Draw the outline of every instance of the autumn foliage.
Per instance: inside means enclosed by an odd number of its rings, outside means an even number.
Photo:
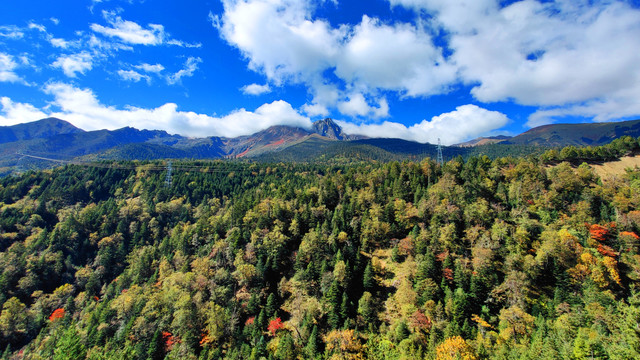
[[[448,268],[444,268],[443,271],[443,276],[450,282],[454,280],[454,274],[452,269]]]
[[[55,309],[51,315],[50,314],[49,320],[52,322],[56,321],[64,317],[65,313],[65,310],[62,308],[57,308],[59,309]]]
[[[611,231],[615,229],[616,224],[612,222],[606,225],[602,225],[596,224],[589,225],[589,229],[590,237],[595,240],[599,242],[603,242],[607,240],[611,235]]]
[[[173,347],[175,344],[180,342],[179,338],[175,336],[171,333],[167,331],[163,331],[162,333],[162,337],[165,345],[165,349],[166,351],[170,351]]]
[[[455,336],[447,339],[436,348],[436,360],[452,360],[456,359],[465,360],[473,360],[477,359],[472,349],[466,342],[463,338],[459,336]]]
[[[278,330],[284,327],[284,325],[280,318],[278,317],[269,322],[268,329],[268,330],[271,334],[271,336],[274,336],[277,330]]]
[[[578,169],[569,164],[546,167],[526,159],[472,159],[441,164],[424,160],[431,170],[426,178],[419,163],[342,164],[278,164],[276,173],[259,163],[247,166],[227,161],[211,165],[215,172],[176,171],[173,187],[165,186],[163,174],[153,171],[71,167],[0,180],[0,352],[13,359],[24,348],[24,359],[222,358],[233,359],[459,359],[616,358],[640,358],[640,343],[635,333],[640,305],[640,194],[640,168],[611,182],[597,180],[586,165]],[[614,200],[617,193],[629,200],[621,209]]]

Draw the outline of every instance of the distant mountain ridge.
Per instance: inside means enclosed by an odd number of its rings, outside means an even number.
[[[596,123],[570,124],[555,124],[545,125],[531,129],[521,134],[506,140],[505,143],[513,144],[532,145],[555,147],[559,147],[572,145],[579,146],[597,146],[609,143],[615,139],[626,135],[634,137],[640,136],[640,120],[629,120],[631,121]]]
[[[358,157],[373,159],[415,159],[426,156],[435,157],[438,146],[399,139],[367,138],[359,135],[345,134],[340,126],[331,119],[325,119],[314,122],[310,129],[281,125],[271,127],[253,134],[234,138],[218,137],[190,138],[157,130],[140,130],[129,127],[113,130],[84,131],[63,120],[49,118],[30,123],[0,127],[0,173],[6,173],[16,166],[46,167],[52,164],[31,164],[36,161],[26,155],[67,160],[75,159],[90,160],[147,160],[169,158],[211,159],[220,158],[253,158],[266,161],[312,161],[326,159],[331,156]],[[640,136],[640,120],[613,123],[583,124],[555,124],[542,126],[513,137],[502,136],[476,139],[454,146],[444,146],[445,157],[476,155],[488,150],[496,154],[507,154],[511,151],[535,151],[540,148],[573,145],[603,145],[623,135]]]
[[[84,132],[84,130],[80,129],[65,121],[55,118],[45,118],[37,121],[9,126],[0,126],[0,144],[11,142],[41,138],[48,138],[56,135],[80,133]]]
[[[546,147],[583,146],[597,146],[604,145],[624,135],[635,137],[640,136],[640,120],[628,120],[630,121],[595,123],[553,124],[544,125],[533,128],[521,134],[512,137],[506,136],[482,137],[454,145],[462,147],[484,145],[494,143],[521,145],[530,145]]]
[[[501,135],[497,135],[499,136],[481,137],[467,141],[462,143],[456,144],[453,146],[466,147],[470,147],[482,145],[492,144],[499,143],[504,141],[508,141],[512,136]]]

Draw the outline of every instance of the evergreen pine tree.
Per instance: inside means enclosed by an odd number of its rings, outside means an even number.
[[[296,358],[296,354],[295,347],[293,340],[290,334],[287,330],[281,338],[276,351],[274,355],[276,359],[287,360]]]
[[[54,351],[53,360],[83,360],[86,356],[86,351],[85,347],[82,343],[78,333],[73,324],[63,333],[63,335],[58,341]]]
[[[375,280],[373,277],[373,271],[370,263],[368,263],[364,271],[363,276],[363,284],[364,290],[365,290],[369,291],[373,289],[375,285]]]
[[[277,314],[277,307],[276,298],[274,293],[271,293],[268,298],[267,301],[265,308],[266,315],[268,319],[275,317]]]
[[[342,293],[342,298],[340,308],[340,314],[341,320],[344,320],[349,318],[349,300],[346,291]]]
[[[161,331],[157,328],[153,336],[148,348],[147,353],[147,360],[160,360],[164,358],[163,344],[162,340]]]
[[[334,279],[326,295],[326,299],[328,306],[329,304],[328,322],[331,329],[338,329],[341,323],[340,316],[341,294],[339,288],[338,282]]]
[[[11,345],[9,344],[8,343],[0,359],[4,360],[8,360],[11,354]],[[315,328],[314,329],[315,331]]]
[[[311,358],[315,357],[318,353],[319,349],[318,342],[318,330],[316,325],[314,325],[310,335],[308,339],[307,344],[305,348],[305,353],[307,357],[307,358]]]

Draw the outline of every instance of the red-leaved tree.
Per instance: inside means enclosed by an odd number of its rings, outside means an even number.
[[[280,318],[278,317],[275,319],[270,321],[268,326],[268,330],[271,334],[271,336],[275,336],[276,331],[284,327],[284,325]]]
[[[62,308],[57,308],[59,309],[55,309],[51,315],[50,314],[49,320],[52,322],[56,321],[64,317],[65,313],[65,310]]]

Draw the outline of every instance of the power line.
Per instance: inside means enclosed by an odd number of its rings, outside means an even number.
[[[76,161],[57,159],[19,153],[15,154],[25,157],[54,162],[67,165],[73,165],[89,167],[113,169],[125,170],[162,171],[168,171],[170,166],[172,175],[174,171],[180,171],[187,172],[194,171],[206,173],[226,173],[249,172],[253,170],[247,169],[230,168],[226,166],[216,166],[215,164],[211,164],[195,165],[197,164],[181,165],[177,166],[170,162],[167,166],[152,164],[146,164],[138,165],[132,164],[96,162]]]

